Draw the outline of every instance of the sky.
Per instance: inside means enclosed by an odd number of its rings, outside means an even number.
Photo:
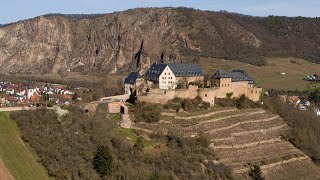
[[[178,7],[182,6],[187,7],[191,7],[197,9],[218,11],[222,10],[256,16],[266,16],[270,15],[291,16],[320,17],[320,0],[243,0],[2,0],[0,7],[0,24],[4,24],[51,13],[74,14],[96,14],[107,13],[140,7]]]

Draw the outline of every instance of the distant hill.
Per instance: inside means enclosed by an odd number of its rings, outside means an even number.
[[[64,76],[70,72],[77,72],[87,75],[104,75],[136,69],[135,55],[139,52],[141,45],[143,45],[139,67],[140,70],[145,70],[151,63],[158,62],[162,53],[166,62],[196,61],[201,57],[209,57],[236,60],[260,66],[265,64],[265,57],[298,57],[313,62],[320,63],[320,20],[316,18],[310,18],[298,17],[294,18],[273,16],[267,17],[255,17],[225,12],[213,12],[196,10],[184,8],[149,8],[145,9],[135,9],[109,14],[87,15],[66,15],[56,14],[46,15],[6,25],[0,26],[0,69],[3,74],[38,75],[48,74]]]

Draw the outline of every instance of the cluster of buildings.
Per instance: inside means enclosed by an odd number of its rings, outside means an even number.
[[[243,70],[234,70],[229,72],[219,69],[217,71],[213,72],[211,76],[205,76],[199,64],[193,63],[173,63],[175,64],[153,63],[143,76],[141,76],[136,72],[132,72],[125,80],[125,93],[130,95],[134,94],[138,101],[162,103],[165,103],[175,97],[186,98],[194,98],[199,95],[202,99],[202,100],[208,102],[213,106],[215,98],[226,98],[227,94],[232,94],[232,98],[244,95],[254,101],[259,101],[262,89],[254,86],[254,80]]]
[[[68,90],[63,86],[56,85],[54,86],[49,86],[48,84],[44,85],[33,85],[31,81],[27,84],[21,83],[16,84],[9,81],[0,81],[0,107],[8,107],[29,105],[33,105],[42,101],[52,101],[58,104],[64,105],[60,103],[69,104],[71,103],[72,95],[75,93],[69,90]]]
[[[320,77],[316,74],[312,75],[309,75],[305,77],[304,76],[304,80],[314,82],[320,82]]]
[[[291,105],[303,111],[307,110],[310,109],[308,110],[313,110],[313,112],[314,112],[316,116],[320,116],[320,107],[315,106],[310,103],[311,102],[307,100],[307,99],[299,97],[300,96],[289,96],[287,99],[290,105]]]
[[[294,106],[295,107],[299,108],[301,110],[307,110],[307,108],[311,106],[311,103],[307,100],[303,98],[301,98],[298,96],[290,96],[288,100],[289,104]]]

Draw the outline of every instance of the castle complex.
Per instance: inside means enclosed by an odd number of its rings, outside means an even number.
[[[164,104],[175,97],[182,98],[188,98],[192,99],[198,96],[202,98],[203,101],[208,102],[213,106],[216,98],[226,98],[228,93],[232,99],[244,95],[252,101],[259,101],[262,92],[262,88],[254,87],[254,81],[244,70],[234,70],[231,72],[227,72],[223,70],[219,69],[209,78],[205,79],[202,71],[199,65],[194,63],[157,64],[155,62],[147,71],[143,80],[137,73],[132,73],[125,79],[125,93],[132,95],[137,98],[138,101],[144,102]]]

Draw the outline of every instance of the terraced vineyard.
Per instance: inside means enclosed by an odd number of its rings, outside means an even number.
[[[320,170],[312,161],[309,157],[290,143],[282,138],[282,135],[288,132],[289,128],[285,122],[277,115],[265,111],[261,109],[250,109],[246,110],[229,109],[225,110],[219,110],[205,114],[192,116],[181,116],[164,112],[161,122],[155,124],[139,123],[135,124],[136,128],[143,129],[148,132],[159,132],[166,133],[172,131],[176,132],[185,136],[194,136],[205,133],[211,140],[210,146],[218,155],[219,158],[211,161],[222,163],[230,167],[233,173],[234,179],[249,179],[248,173],[250,166],[256,164],[261,167],[265,179],[320,179]]]

